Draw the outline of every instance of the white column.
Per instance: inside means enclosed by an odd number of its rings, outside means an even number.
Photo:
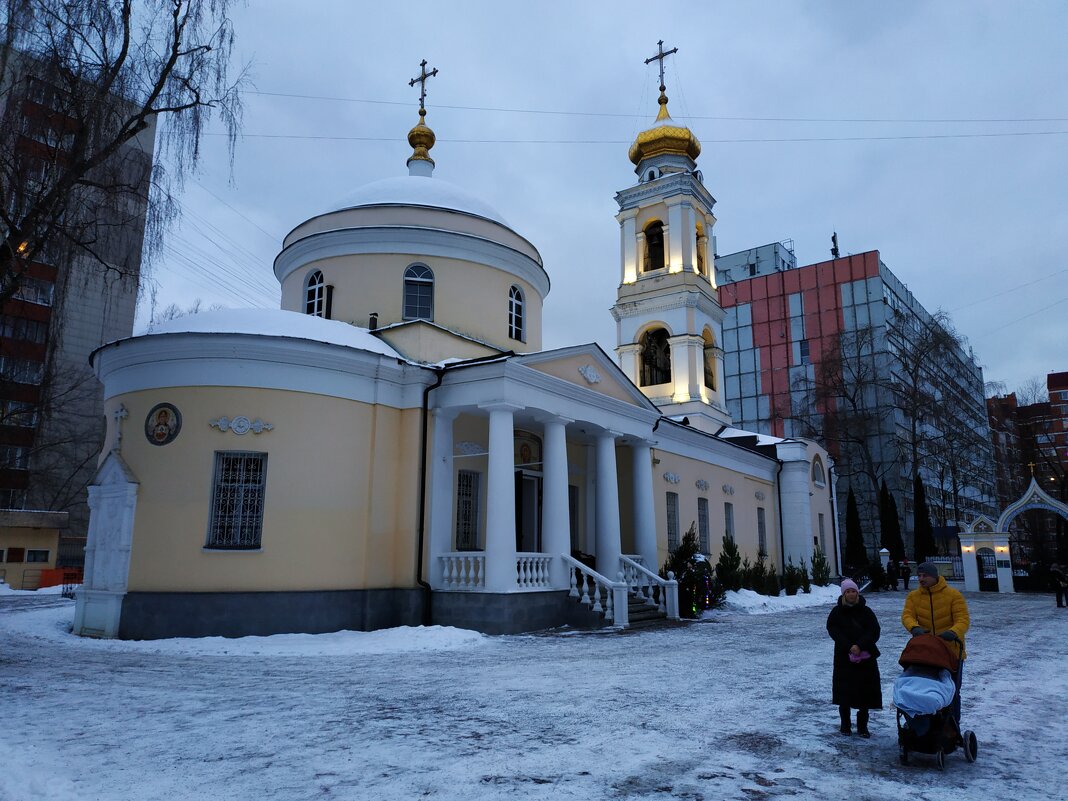
[[[455,494],[453,448],[453,422],[457,415],[456,409],[433,409],[432,414],[434,423],[431,450],[431,468],[429,472],[430,491],[428,531],[428,579],[433,589],[442,589],[440,555],[454,550],[453,545],[454,514],[453,509]]]
[[[644,270],[644,266],[646,247],[644,231],[636,231],[635,236],[635,268],[636,278],[640,277]]]
[[[633,283],[637,280],[637,254],[636,219],[637,209],[619,214],[616,218],[620,221],[621,241],[621,264],[622,284]]]
[[[542,520],[543,542],[544,551],[553,557],[550,567],[551,585],[556,589],[567,589],[569,585],[568,568],[559,554],[571,554],[568,467],[566,440],[566,425],[573,421],[560,417],[543,419],[544,429]]]
[[[780,557],[783,568],[790,559],[795,567],[799,566],[801,558],[810,564],[813,549],[811,499],[809,487],[811,466],[806,443],[799,441],[786,440],[776,445],[776,454],[783,464],[779,473],[782,527],[781,535],[785,551]]]
[[[639,373],[639,369],[641,350],[641,345],[637,343],[631,343],[627,344],[620,344],[616,349],[619,367],[635,386],[639,386],[640,377]]]
[[[596,442],[596,473],[597,477],[596,498],[596,570],[610,580],[615,581],[619,570],[619,557],[621,553],[618,490],[615,451],[615,432],[608,431],[598,435]]]
[[[658,571],[658,552],[654,506],[652,461],[650,445],[644,441],[632,445],[633,474],[635,547],[638,553],[643,559],[646,568],[654,572]]]
[[[976,534],[963,533],[958,535],[961,547],[962,566],[964,575],[965,590],[971,592],[979,592],[979,578],[976,554]]]
[[[681,204],[675,204],[668,207],[668,223],[664,226],[665,254],[666,260],[670,251],[669,273],[674,273],[682,271],[684,267],[683,261],[684,257],[683,242],[687,234],[683,217],[683,210]]]
[[[499,403],[479,407],[489,411],[488,466],[486,536],[486,591],[491,592],[513,592],[517,585],[516,558],[514,433],[513,426],[513,414],[519,407],[509,404]]]

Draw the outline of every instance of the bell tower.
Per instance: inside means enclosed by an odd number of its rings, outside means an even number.
[[[667,416],[687,418],[693,427],[711,432],[731,423],[723,398],[722,324],[724,313],[718,302],[711,233],[716,220],[712,212],[715,200],[705,186],[696,164],[701,145],[689,129],[679,125],[669,116],[664,75],[664,59],[678,48],[665,52],[660,41],[657,54],[645,62],[659,61],[660,81],[659,111],[652,127],[638,134],[628,153],[639,181],[616,195],[621,238],[621,282],[611,312],[617,323],[617,357],[622,370]]]

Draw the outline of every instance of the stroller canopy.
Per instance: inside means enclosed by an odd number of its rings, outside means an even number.
[[[959,669],[959,655],[953,653],[950,649],[950,644],[933,634],[923,634],[911,638],[906,644],[899,659],[899,664],[904,668],[912,666],[925,666],[948,670],[954,673]]]

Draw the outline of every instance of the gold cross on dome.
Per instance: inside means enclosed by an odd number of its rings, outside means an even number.
[[[677,46],[668,51],[663,51],[663,40],[658,40],[658,54],[645,60],[644,63],[647,65],[654,61],[659,61],[660,90],[663,91],[666,89],[664,78],[664,61],[667,56],[678,52]]]
[[[409,83],[410,87],[418,83],[420,84],[420,109],[421,113],[425,111],[426,82],[429,78],[438,75],[438,69],[436,68],[427,73],[426,67],[428,62],[424,59],[420,62],[421,74],[415,78],[411,79]]]

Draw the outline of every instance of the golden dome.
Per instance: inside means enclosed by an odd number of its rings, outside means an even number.
[[[408,133],[408,142],[413,148],[413,153],[409,160],[423,160],[435,164],[429,154],[429,150],[435,145],[436,138],[434,133],[425,123],[424,118],[426,113],[425,109],[419,109],[420,120]]]
[[[659,100],[660,107],[654,126],[638,134],[629,151],[629,159],[636,165],[646,158],[658,155],[684,155],[695,161],[699,155],[701,150],[700,142],[687,127],[674,125],[667,108],[668,99],[662,90]]]

